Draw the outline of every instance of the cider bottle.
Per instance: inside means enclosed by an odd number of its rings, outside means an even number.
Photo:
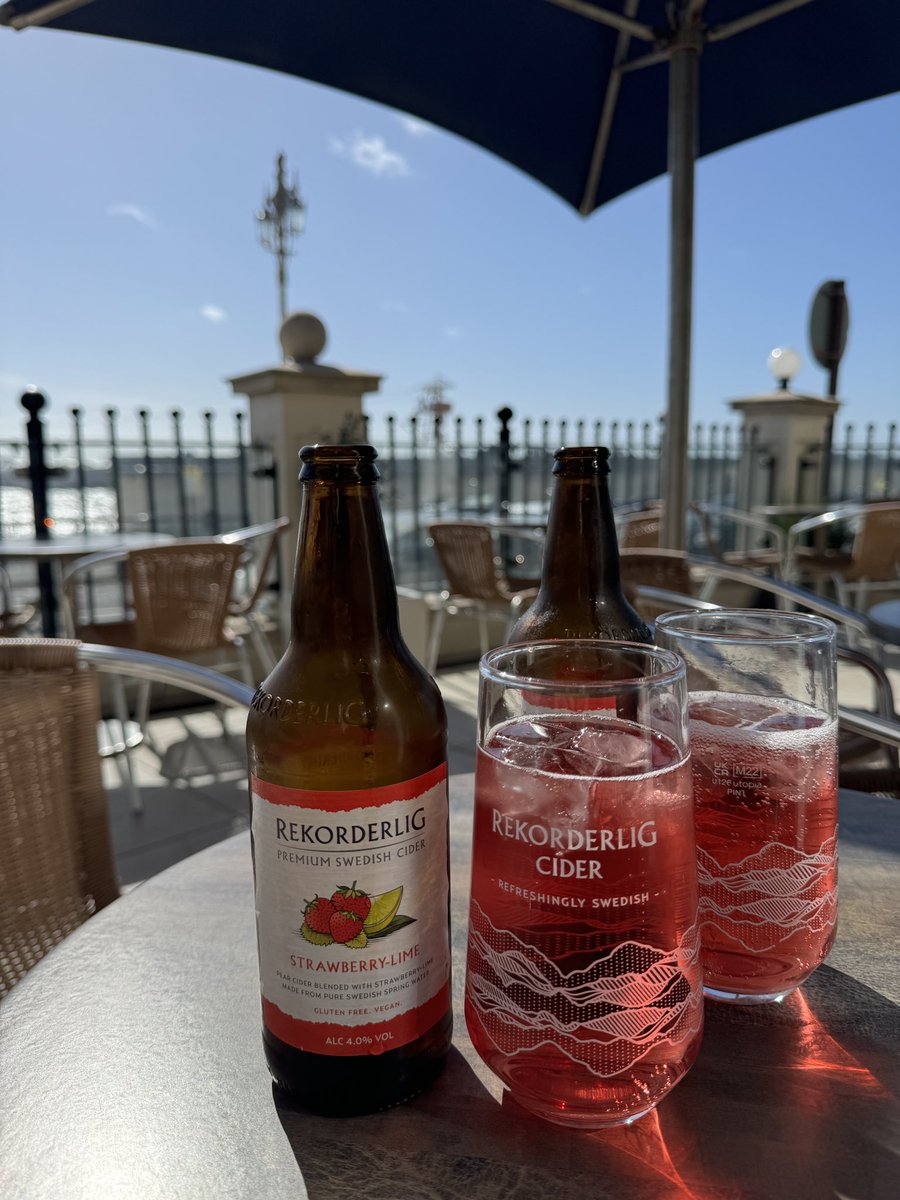
[[[607,479],[609,472],[609,450],[604,447],[565,447],[554,453],[554,477],[539,591],[531,607],[517,620],[508,639],[510,643],[551,639],[591,638],[653,643],[651,630],[626,599],[621,586],[619,552]]]
[[[375,450],[368,446],[306,446],[302,450],[300,526],[288,649],[253,698],[247,730],[264,1050],[272,1075],[301,1105],[326,1115],[351,1115],[385,1109],[423,1091],[441,1071],[451,1037],[446,716],[438,688],[401,639],[396,591],[376,488]]]

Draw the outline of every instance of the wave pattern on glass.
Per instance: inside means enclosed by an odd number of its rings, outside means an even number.
[[[750,951],[766,951],[777,947],[801,929],[814,935],[829,930],[836,921],[837,895],[835,876],[836,836],[826,840],[816,853],[806,854],[781,843],[770,843],[736,863],[722,865],[708,852],[698,847],[701,926],[705,931],[712,927],[724,933]]]
[[[626,1071],[663,1041],[682,1046],[702,1027],[702,1000],[689,983],[699,968],[699,929],[696,923],[687,928],[677,946],[668,952],[631,940],[603,952],[604,933],[597,932],[595,948],[581,942],[580,949],[599,954],[589,968],[564,974],[551,959],[509,931],[496,928],[475,901],[470,913],[469,1001],[476,1008],[486,1033],[502,1053],[511,1057],[549,1043],[599,1077],[608,1078]]]

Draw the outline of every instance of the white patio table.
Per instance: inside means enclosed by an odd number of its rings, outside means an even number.
[[[176,539],[171,535],[147,532],[81,534],[44,540],[16,538],[0,540],[0,562],[19,561],[35,561],[38,565],[49,564],[51,570],[49,591],[44,595],[41,614],[43,636],[56,637],[59,630],[58,609],[62,586],[62,577],[66,564],[78,558],[95,553],[124,551],[169,543]]]
[[[708,1004],[704,1042],[696,1066],[657,1110],[631,1127],[593,1135],[562,1130],[523,1113],[477,1058],[466,1035],[462,1007],[473,775],[451,778],[451,842],[456,1031],[448,1067],[431,1092],[389,1112],[347,1120],[319,1118],[295,1109],[271,1084],[262,1055],[249,836],[242,834],[182,862],[110,905],[49,954],[0,1007],[0,1076],[3,1080],[0,1161],[4,1200],[270,1200],[346,1200],[652,1200],[815,1200],[838,1196],[862,1200],[895,1200],[900,1193],[900,954],[896,934],[900,921],[900,809],[897,802],[847,791],[841,794],[841,928],[831,960],[793,997],[781,1004],[747,1009]]]

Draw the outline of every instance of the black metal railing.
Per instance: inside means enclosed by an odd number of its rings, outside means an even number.
[[[160,418],[141,408],[128,433],[123,434],[121,413],[111,407],[87,431],[84,411],[70,409],[68,435],[49,429],[41,413],[45,401],[39,393],[26,393],[30,416],[24,440],[0,442],[0,538],[66,536],[80,533],[155,532],[184,536],[215,535],[275,515],[275,462],[271,451],[248,441],[246,413],[237,412],[228,420],[219,420],[210,410],[200,415],[199,430],[187,431],[185,417],[177,408]]]
[[[176,408],[163,415],[143,409],[128,417],[111,408],[90,425],[81,409],[73,408],[50,431],[36,392],[22,398],[30,416],[19,441],[0,441],[0,538],[64,536],[81,532],[160,532],[183,536],[213,535],[275,514],[278,465],[271,450],[252,444],[243,411],[226,418],[208,411],[190,419]],[[439,583],[436,562],[427,544],[427,525],[435,519],[453,517],[540,521],[547,515],[553,451],[562,444],[599,444],[611,447],[611,494],[617,507],[640,507],[661,495],[660,463],[663,431],[661,422],[517,419],[506,406],[492,416],[468,420],[438,412],[368,423],[367,434],[379,447],[385,520],[398,583],[422,587]],[[689,498],[749,510],[774,503],[780,448],[764,444],[757,428],[714,423],[694,425],[688,447]],[[834,433],[829,476],[829,504],[893,498],[900,495],[900,457],[895,424],[882,437],[871,423],[860,433],[852,424]],[[823,448],[808,446],[799,465],[818,468]]]
[[[427,525],[434,520],[450,518],[495,518],[519,522],[542,521],[546,516],[551,486],[553,453],[561,444],[607,444],[612,451],[610,484],[613,501],[617,507],[640,507],[660,497],[660,428],[652,423],[570,420],[516,421],[510,408],[501,408],[493,419],[480,417],[471,421],[426,413],[402,420],[392,417],[368,425],[367,435],[379,448],[386,524],[398,582],[421,587],[438,583],[435,560],[427,545]],[[695,426],[689,452],[691,498],[736,505],[743,445],[739,435],[727,425]],[[766,485],[765,469],[750,472],[756,486]]]

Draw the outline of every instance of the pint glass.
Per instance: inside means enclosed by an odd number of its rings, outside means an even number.
[[[702,1024],[702,985],[699,961],[696,866],[686,722],[684,665],[676,655],[644,645],[595,641],[558,641],[507,646],[482,658],[466,998],[466,1022],[476,1050],[522,1106],[549,1121],[590,1130],[627,1122],[652,1109],[688,1070],[699,1048]]]
[[[801,984],[827,956],[835,934],[837,901],[837,734],[834,624],[819,617],[761,610],[719,610],[666,614],[655,622],[658,641],[683,656],[688,668],[690,728],[698,850],[703,974],[706,995],[716,999],[748,1003],[780,1000]]]

